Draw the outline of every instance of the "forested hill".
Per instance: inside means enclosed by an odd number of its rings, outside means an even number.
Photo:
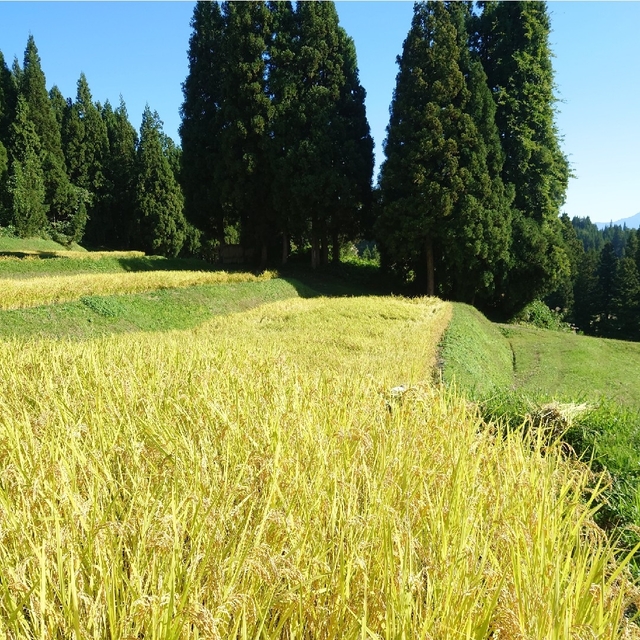
[[[617,225],[609,226],[601,230],[587,218],[574,218],[571,222],[563,216],[564,231],[571,261],[571,275],[564,284],[546,298],[546,302],[552,307],[561,311],[565,319],[587,334],[622,339],[640,340],[640,231]]]
[[[45,235],[66,243],[78,241],[91,248],[138,250],[166,256],[191,255],[212,261],[243,262],[258,268],[303,259],[316,267],[341,258],[341,251],[355,241],[375,241],[386,273],[419,291],[472,303],[494,317],[509,317],[540,297],[566,311],[584,330],[603,327],[621,312],[604,308],[579,316],[576,293],[582,260],[572,222],[559,216],[566,192],[569,169],[554,119],[555,98],[548,9],[545,2],[494,2],[490,3],[418,2],[402,49],[378,185],[372,186],[373,150],[353,40],[340,25],[333,2],[253,2],[196,3],[191,24],[179,146],[163,133],[160,116],[147,106],[139,133],[131,126],[123,98],[116,105],[94,101],[87,78],[80,73],[75,99],[65,98],[55,86],[49,90],[34,38],[28,40],[23,61],[10,68],[0,54],[0,234],[22,236]],[[615,251],[633,281],[632,256]]]

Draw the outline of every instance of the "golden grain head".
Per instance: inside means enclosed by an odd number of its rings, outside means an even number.
[[[637,594],[606,539],[596,528],[584,496],[594,476],[559,445],[541,443],[481,422],[477,411],[454,393],[430,382],[438,343],[451,315],[450,305],[431,298],[411,302],[400,298],[316,299],[280,302],[212,321],[191,331],[120,335],[84,342],[11,340],[3,342],[0,363],[0,635],[18,638],[447,638],[628,638],[638,631],[623,615]]]

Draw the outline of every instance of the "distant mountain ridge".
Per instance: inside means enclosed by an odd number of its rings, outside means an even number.
[[[599,222],[593,223],[601,230],[605,228],[613,225],[617,225],[622,226],[626,224],[626,227],[636,229],[640,228],[640,212],[633,216],[611,222]]]

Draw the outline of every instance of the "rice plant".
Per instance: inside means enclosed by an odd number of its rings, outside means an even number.
[[[198,285],[255,281],[265,280],[274,277],[274,272],[265,272],[258,276],[250,273],[218,271],[213,272],[195,271],[146,271],[145,272],[77,274],[75,275],[31,278],[27,280],[0,279],[0,310],[17,309],[76,300],[84,296],[137,293],[149,291]]]
[[[3,342],[0,363],[0,634],[13,638],[327,638],[519,638],[638,638],[636,626],[624,614],[638,597],[612,544],[592,522],[593,499],[601,489],[597,477],[538,431],[535,438],[481,421],[473,406],[431,381],[438,343],[450,318],[451,306],[434,299],[356,298],[291,300],[216,319],[192,331],[130,334],[77,343],[48,340]]]

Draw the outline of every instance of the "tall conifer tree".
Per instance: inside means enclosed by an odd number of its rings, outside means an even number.
[[[513,257],[504,297],[506,310],[510,311],[553,289],[570,270],[570,262],[564,248],[558,216],[565,197],[569,174],[567,161],[559,146],[558,134],[554,121],[554,86],[549,41],[550,25],[545,2],[539,1],[482,2],[483,12],[478,22],[477,45],[497,107],[496,120],[505,154],[502,176],[505,183],[514,186]]]
[[[18,99],[15,119],[10,128],[11,142],[10,147],[11,163],[8,182],[8,191],[11,216],[10,220],[20,237],[30,237],[46,230],[48,206],[45,201],[45,185],[42,167],[42,150],[39,138],[29,114],[29,108],[24,98],[20,95]]]
[[[219,242],[224,243],[226,226],[225,213],[220,197],[221,165],[219,154],[221,150],[220,137],[222,126],[224,51],[224,22],[220,6],[217,2],[199,1],[195,6],[191,24],[193,30],[190,38],[188,51],[189,71],[183,86],[184,101],[181,109],[182,121],[180,127],[182,147],[182,168],[181,177],[185,200],[185,214],[189,220]]]
[[[112,225],[108,219],[109,213],[108,205],[104,201],[108,189],[104,174],[104,164],[108,150],[108,140],[106,127],[98,107],[94,104],[86,77],[82,72],[77,85],[77,94],[76,99],[67,110],[63,126],[63,143],[69,174],[73,184],[83,190],[87,204],[88,220],[86,234],[88,241],[95,246],[103,246],[108,242],[107,231]]]
[[[336,115],[331,124],[330,133],[333,140],[333,166],[336,173],[335,190],[329,221],[333,262],[340,262],[340,236],[354,237],[370,223],[370,211],[372,203],[371,185],[374,165],[373,144],[366,115],[365,101],[366,93],[359,80],[359,73],[354,42],[342,27],[338,27],[339,50],[342,60],[342,73],[344,80],[338,101]]]
[[[105,245],[115,249],[127,249],[131,246],[134,227],[134,185],[136,177],[136,147],[139,136],[130,122],[124,100],[121,96],[119,106],[114,110],[108,101],[102,109],[102,117],[105,123],[108,141],[108,150],[103,165],[105,187],[102,202],[104,214],[104,229]]]
[[[13,91],[13,83],[10,72],[5,62],[2,52],[0,52],[0,224],[8,224],[8,197],[7,188],[9,161],[8,153],[9,139],[9,127],[13,119],[15,110],[15,97]]]
[[[242,245],[256,249],[261,267],[266,266],[267,246],[274,232],[273,212],[270,206],[271,168],[269,160],[269,133],[272,115],[272,106],[267,90],[267,55],[271,29],[271,16],[266,3],[258,0],[251,2],[224,2],[223,9],[225,23],[223,93],[225,97],[221,113],[224,126],[220,136],[221,146],[219,160],[223,169],[220,194],[225,205],[240,225]]]
[[[492,111],[482,69],[468,55],[467,6],[459,3],[428,2],[415,4],[413,21],[403,48],[385,147],[386,160],[381,171],[382,212],[377,224],[377,234],[386,253],[399,264],[418,269],[425,277],[427,294],[436,295],[436,269],[439,293],[474,302],[477,295],[488,297],[494,286],[494,273],[507,254],[509,233],[509,199],[499,177],[502,157],[497,147],[497,133],[491,122]]]
[[[141,243],[139,248],[148,253],[174,257],[181,251],[185,240],[187,225],[183,213],[183,197],[168,160],[162,149],[162,124],[156,112],[152,113],[147,104],[143,114],[137,156],[137,176],[135,184],[135,199],[137,227],[134,240]]]
[[[304,223],[309,225],[311,244],[311,262],[314,267],[327,259],[330,220],[332,209],[336,202],[338,175],[333,164],[333,142],[330,130],[338,115],[338,105],[345,82],[343,58],[341,54],[341,43],[337,13],[333,2],[311,1],[297,3],[296,12],[298,41],[294,63],[297,88],[297,99],[295,105],[297,116],[293,124],[297,133],[289,159],[294,163],[291,172],[294,176],[290,192],[296,208]]]
[[[29,36],[25,52],[22,72],[20,78],[20,92],[28,106],[29,116],[34,125],[34,129],[40,140],[42,152],[43,173],[45,178],[46,200],[49,208],[48,217],[53,231],[69,239],[76,239],[82,233],[84,221],[76,218],[76,198],[68,177],[61,141],[61,126],[46,88],[46,79],[41,66],[41,60],[33,36]]]

